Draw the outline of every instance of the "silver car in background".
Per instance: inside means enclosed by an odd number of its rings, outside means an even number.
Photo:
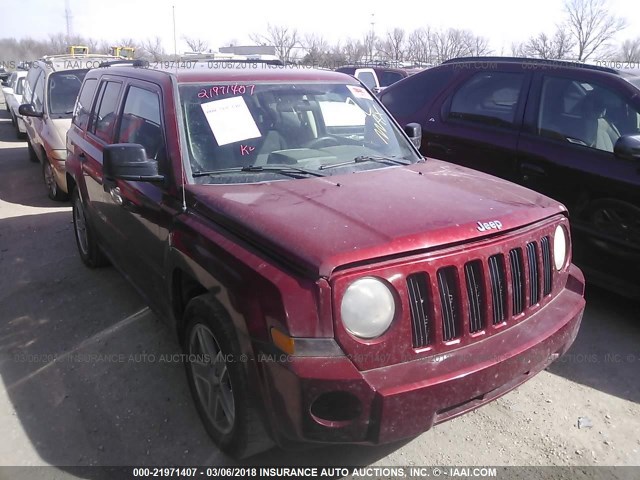
[[[18,70],[11,73],[4,87],[2,89],[4,97],[6,108],[10,115],[12,123],[15,127],[18,138],[24,138],[26,135],[26,129],[24,120],[17,110],[22,103],[22,98],[27,71],[22,70]]]

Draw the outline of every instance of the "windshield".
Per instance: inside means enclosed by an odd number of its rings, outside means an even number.
[[[62,117],[72,115],[76,99],[83,80],[88,70],[76,70],[72,71],[68,71],[52,73],[49,78],[48,99],[49,110],[50,114]]]
[[[229,183],[287,179],[292,176],[279,174],[275,166],[289,167],[301,175],[305,172],[327,175],[411,163],[420,159],[406,139],[373,97],[360,86],[340,84],[294,83],[278,83],[234,84],[182,84],[179,89],[192,172],[200,183]],[[240,168],[249,166],[262,168]]]

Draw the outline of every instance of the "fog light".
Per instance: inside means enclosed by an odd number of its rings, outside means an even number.
[[[350,393],[339,391],[334,391],[321,394],[314,401],[310,408],[310,412],[315,421],[323,426],[336,428],[345,426],[355,419],[359,417],[362,411],[362,406],[360,400]]]

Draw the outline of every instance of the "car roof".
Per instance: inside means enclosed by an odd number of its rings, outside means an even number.
[[[122,60],[122,57],[115,57],[111,55],[93,54],[63,54],[59,55],[44,56],[36,62],[42,67],[53,72],[70,70],[89,69],[102,62],[118,60]]]
[[[442,65],[458,64],[463,63],[503,63],[535,65],[574,68],[579,68],[599,71],[607,73],[620,74],[619,70],[603,66],[590,64],[572,60],[566,60],[546,59],[523,57],[510,57],[489,56],[485,57],[461,57],[448,60],[442,63]]]
[[[200,62],[193,68],[145,68],[141,66],[133,66],[131,62],[110,65],[95,69],[91,72],[101,75],[112,74],[151,80],[160,75],[169,75],[175,77],[178,83],[234,82],[247,82],[256,81],[260,82],[279,81],[306,81],[360,85],[358,81],[346,74],[329,70],[292,66],[280,66],[257,63],[246,64],[234,62],[219,62]]]
[[[406,73],[410,69],[404,68],[387,66],[379,65],[373,65],[362,64],[358,65],[344,65],[337,68],[336,71],[340,71],[343,69],[355,70],[356,69],[371,69],[375,71],[388,71],[400,73]]]

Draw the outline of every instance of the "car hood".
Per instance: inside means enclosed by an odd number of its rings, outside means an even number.
[[[459,243],[518,228],[566,211],[561,204],[533,191],[495,177],[437,160],[431,160],[405,167],[390,167],[337,176],[236,185],[188,185],[187,190],[189,206],[262,250],[312,275],[328,277],[337,268],[344,265]],[[478,223],[500,222],[501,229],[479,227]]]

